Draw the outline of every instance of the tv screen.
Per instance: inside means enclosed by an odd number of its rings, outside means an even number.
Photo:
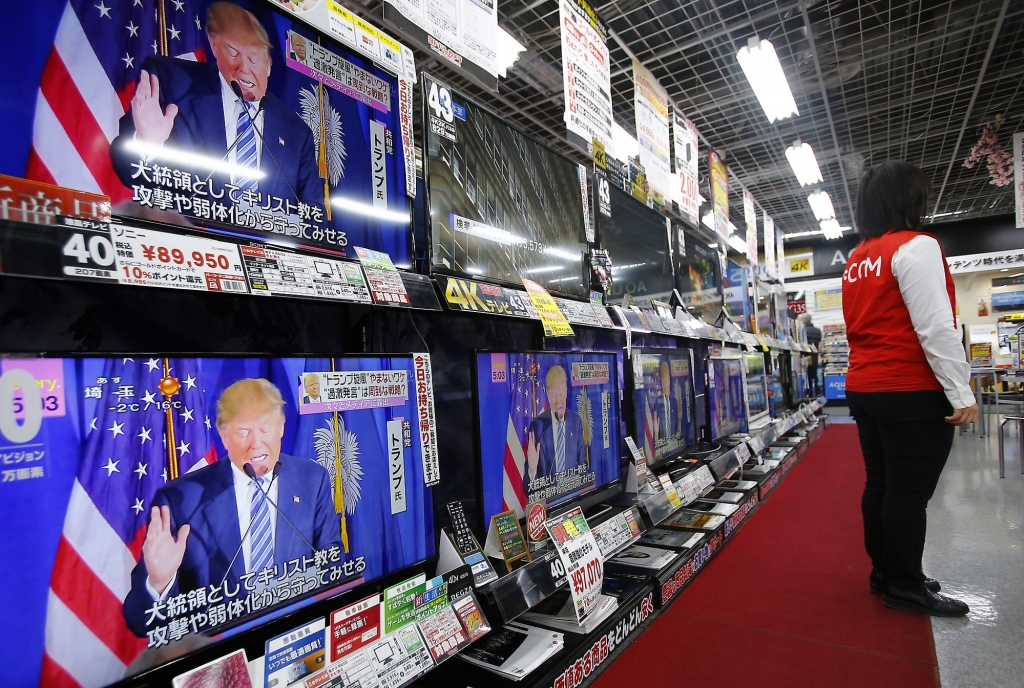
[[[689,349],[672,350],[634,350],[631,358],[632,380],[631,389],[635,436],[641,440],[648,462],[653,463],[675,456],[696,443],[696,431],[691,353]]]
[[[476,363],[478,426],[485,523],[498,513],[512,509],[521,514],[528,503],[539,501],[552,506],[620,479],[619,391],[615,353],[538,352],[534,353],[477,352]]]
[[[589,216],[584,168],[559,155],[450,88],[424,74],[423,79],[425,133],[427,144],[426,167],[432,238],[433,269],[507,283],[519,283],[524,276],[552,291],[580,297],[588,296],[589,278],[585,278],[584,255],[588,250],[586,228]]]
[[[641,203],[620,189],[611,186],[610,193],[611,218],[598,214],[598,241],[602,249],[608,250],[612,262],[613,296],[620,298],[626,293],[638,299],[651,299],[668,300],[674,286],[673,279],[672,257],[665,217]]]
[[[692,312],[704,317],[705,321],[712,323],[717,319],[722,310],[723,304],[722,283],[720,258],[716,248],[709,247],[691,235],[687,235],[686,254],[682,259],[682,265],[679,271],[679,291],[685,305],[693,307]]]
[[[4,675],[16,685],[62,685],[66,673],[83,685],[104,686],[129,675],[129,666],[155,666],[175,656],[169,645],[188,636],[203,635],[215,640],[433,556],[435,547],[431,490],[425,486],[413,357],[273,358],[167,358],[140,355],[114,358],[2,359],[0,386],[12,395],[15,420],[0,425],[0,458],[4,499],[0,501],[0,585],[10,592],[0,641],[20,650],[6,655]]]
[[[767,374],[765,368],[764,354],[760,352],[744,352],[744,361],[746,377],[748,416],[752,420],[768,414],[769,410],[767,391]]]
[[[744,371],[743,360],[739,358],[730,358],[710,357],[708,368],[708,376],[710,403],[709,405],[712,441],[735,433],[747,432],[746,400],[744,386]]]
[[[74,44],[75,52],[61,52],[71,77],[59,59],[46,67],[41,79],[39,113],[31,131],[4,132],[7,137],[37,146],[23,174],[28,178],[110,195],[116,213],[199,227],[222,229],[256,238],[315,248],[351,256],[354,245],[387,252],[397,264],[411,268],[411,240],[397,77],[338,43],[317,34],[273,4],[251,0],[194,0],[167,11],[165,37],[158,28],[153,5],[136,0],[107,0],[100,13],[91,6],[63,19],[54,50]]]

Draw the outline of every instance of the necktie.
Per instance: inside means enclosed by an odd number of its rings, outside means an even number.
[[[556,420],[555,425],[556,446],[555,447],[556,471],[561,471],[565,470],[565,454],[564,431],[564,420],[560,421]]]
[[[241,106],[239,110],[236,126],[236,135],[238,139],[236,157],[236,163],[239,168],[245,168],[258,172],[257,140],[253,117],[253,109],[243,101],[238,101]],[[240,169],[236,174],[236,183],[242,190],[251,189],[254,193],[258,191],[258,184],[254,174],[249,174]]]
[[[258,480],[250,480],[251,492],[250,517],[252,521],[250,567],[249,572],[257,573],[273,564],[273,542],[269,506],[264,492],[266,480]]]

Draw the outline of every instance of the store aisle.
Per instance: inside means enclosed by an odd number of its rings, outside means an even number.
[[[1008,429],[1006,479],[999,479],[996,436],[981,438],[974,434],[958,435],[929,510],[929,529],[925,555],[925,570],[942,582],[947,592],[968,602],[972,611],[967,619],[933,619],[933,632],[943,688],[1024,686],[1024,541],[1024,478],[1021,474],[1016,434]]]
[[[775,686],[871,686],[932,687],[940,685],[929,617],[889,610],[868,589],[869,560],[863,550],[859,501],[864,479],[855,426],[834,424],[724,548],[664,614],[601,675],[595,685],[601,688],[635,685],[641,676],[644,685]]]

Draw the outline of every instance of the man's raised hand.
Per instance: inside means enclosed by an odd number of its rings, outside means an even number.
[[[134,96],[131,101],[132,116],[136,131],[137,139],[155,145],[161,145],[169,138],[178,110],[177,105],[169,104],[165,111],[161,109],[159,97],[160,93],[159,81],[155,74],[151,75],[143,70]]]
[[[162,594],[173,578],[182,562],[190,529],[188,524],[183,525],[178,531],[176,540],[172,530],[169,506],[151,508],[151,518],[142,550],[150,584],[157,593]]]

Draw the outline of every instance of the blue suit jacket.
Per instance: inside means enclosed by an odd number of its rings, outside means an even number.
[[[537,416],[531,423],[528,430],[534,434],[534,441],[540,443],[540,453],[536,477],[551,476],[555,474],[555,458],[554,439],[552,430],[553,420],[550,409]],[[565,470],[571,469],[581,465],[586,466],[586,446],[584,442],[582,420],[576,412],[567,409],[565,416]],[[528,465],[523,477],[524,490],[529,497],[531,479]]]
[[[184,557],[170,594],[175,595],[211,585],[219,585],[235,552],[239,549],[241,537],[230,461],[225,458],[168,483],[156,492],[152,506],[169,506],[174,534],[187,522],[191,527]],[[329,473],[315,461],[280,455],[281,469],[277,478],[279,508],[317,550],[341,545],[339,518],[335,512]],[[130,630],[139,637],[146,637],[146,613],[154,604],[146,586],[148,574],[143,556],[131,573],[131,589],[123,604],[122,612]],[[278,514],[275,528],[274,563],[280,566],[287,561],[313,554],[287,521]],[[226,579],[233,587],[245,573],[244,555],[239,552]]]
[[[204,154],[219,160],[226,156],[228,144],[235,139],[235,131],[228,137],[225,128],[219,73],[215,63],[201,63],[151,55],[143,62],[142,69],[157,76],[160,86],[160,102],[162,109],[173,102],[179,109],[170,136],[164,145]],[[324,206],[323,181],[320,177],[312,132],[299,116],[275,95],[268,93],[264,101],[262,142],[257,139],[262,148],[260,168],[266,175],[257,181],[262,194]],[[122,182],[129,188],[144,181],[132,179],[132,163],[137,163],[140,155],[123,147],[134,138],[135,130],[130,108],[120,121],[119,136],[111,143],[111,156],[114,168]],[[229,175],[219,172],[212,175],[217,188],[230,180]],[[204,180],[210,173],[208,169],[190,170]],[[168,166],[186,169],[183,165],[176,163]]]

